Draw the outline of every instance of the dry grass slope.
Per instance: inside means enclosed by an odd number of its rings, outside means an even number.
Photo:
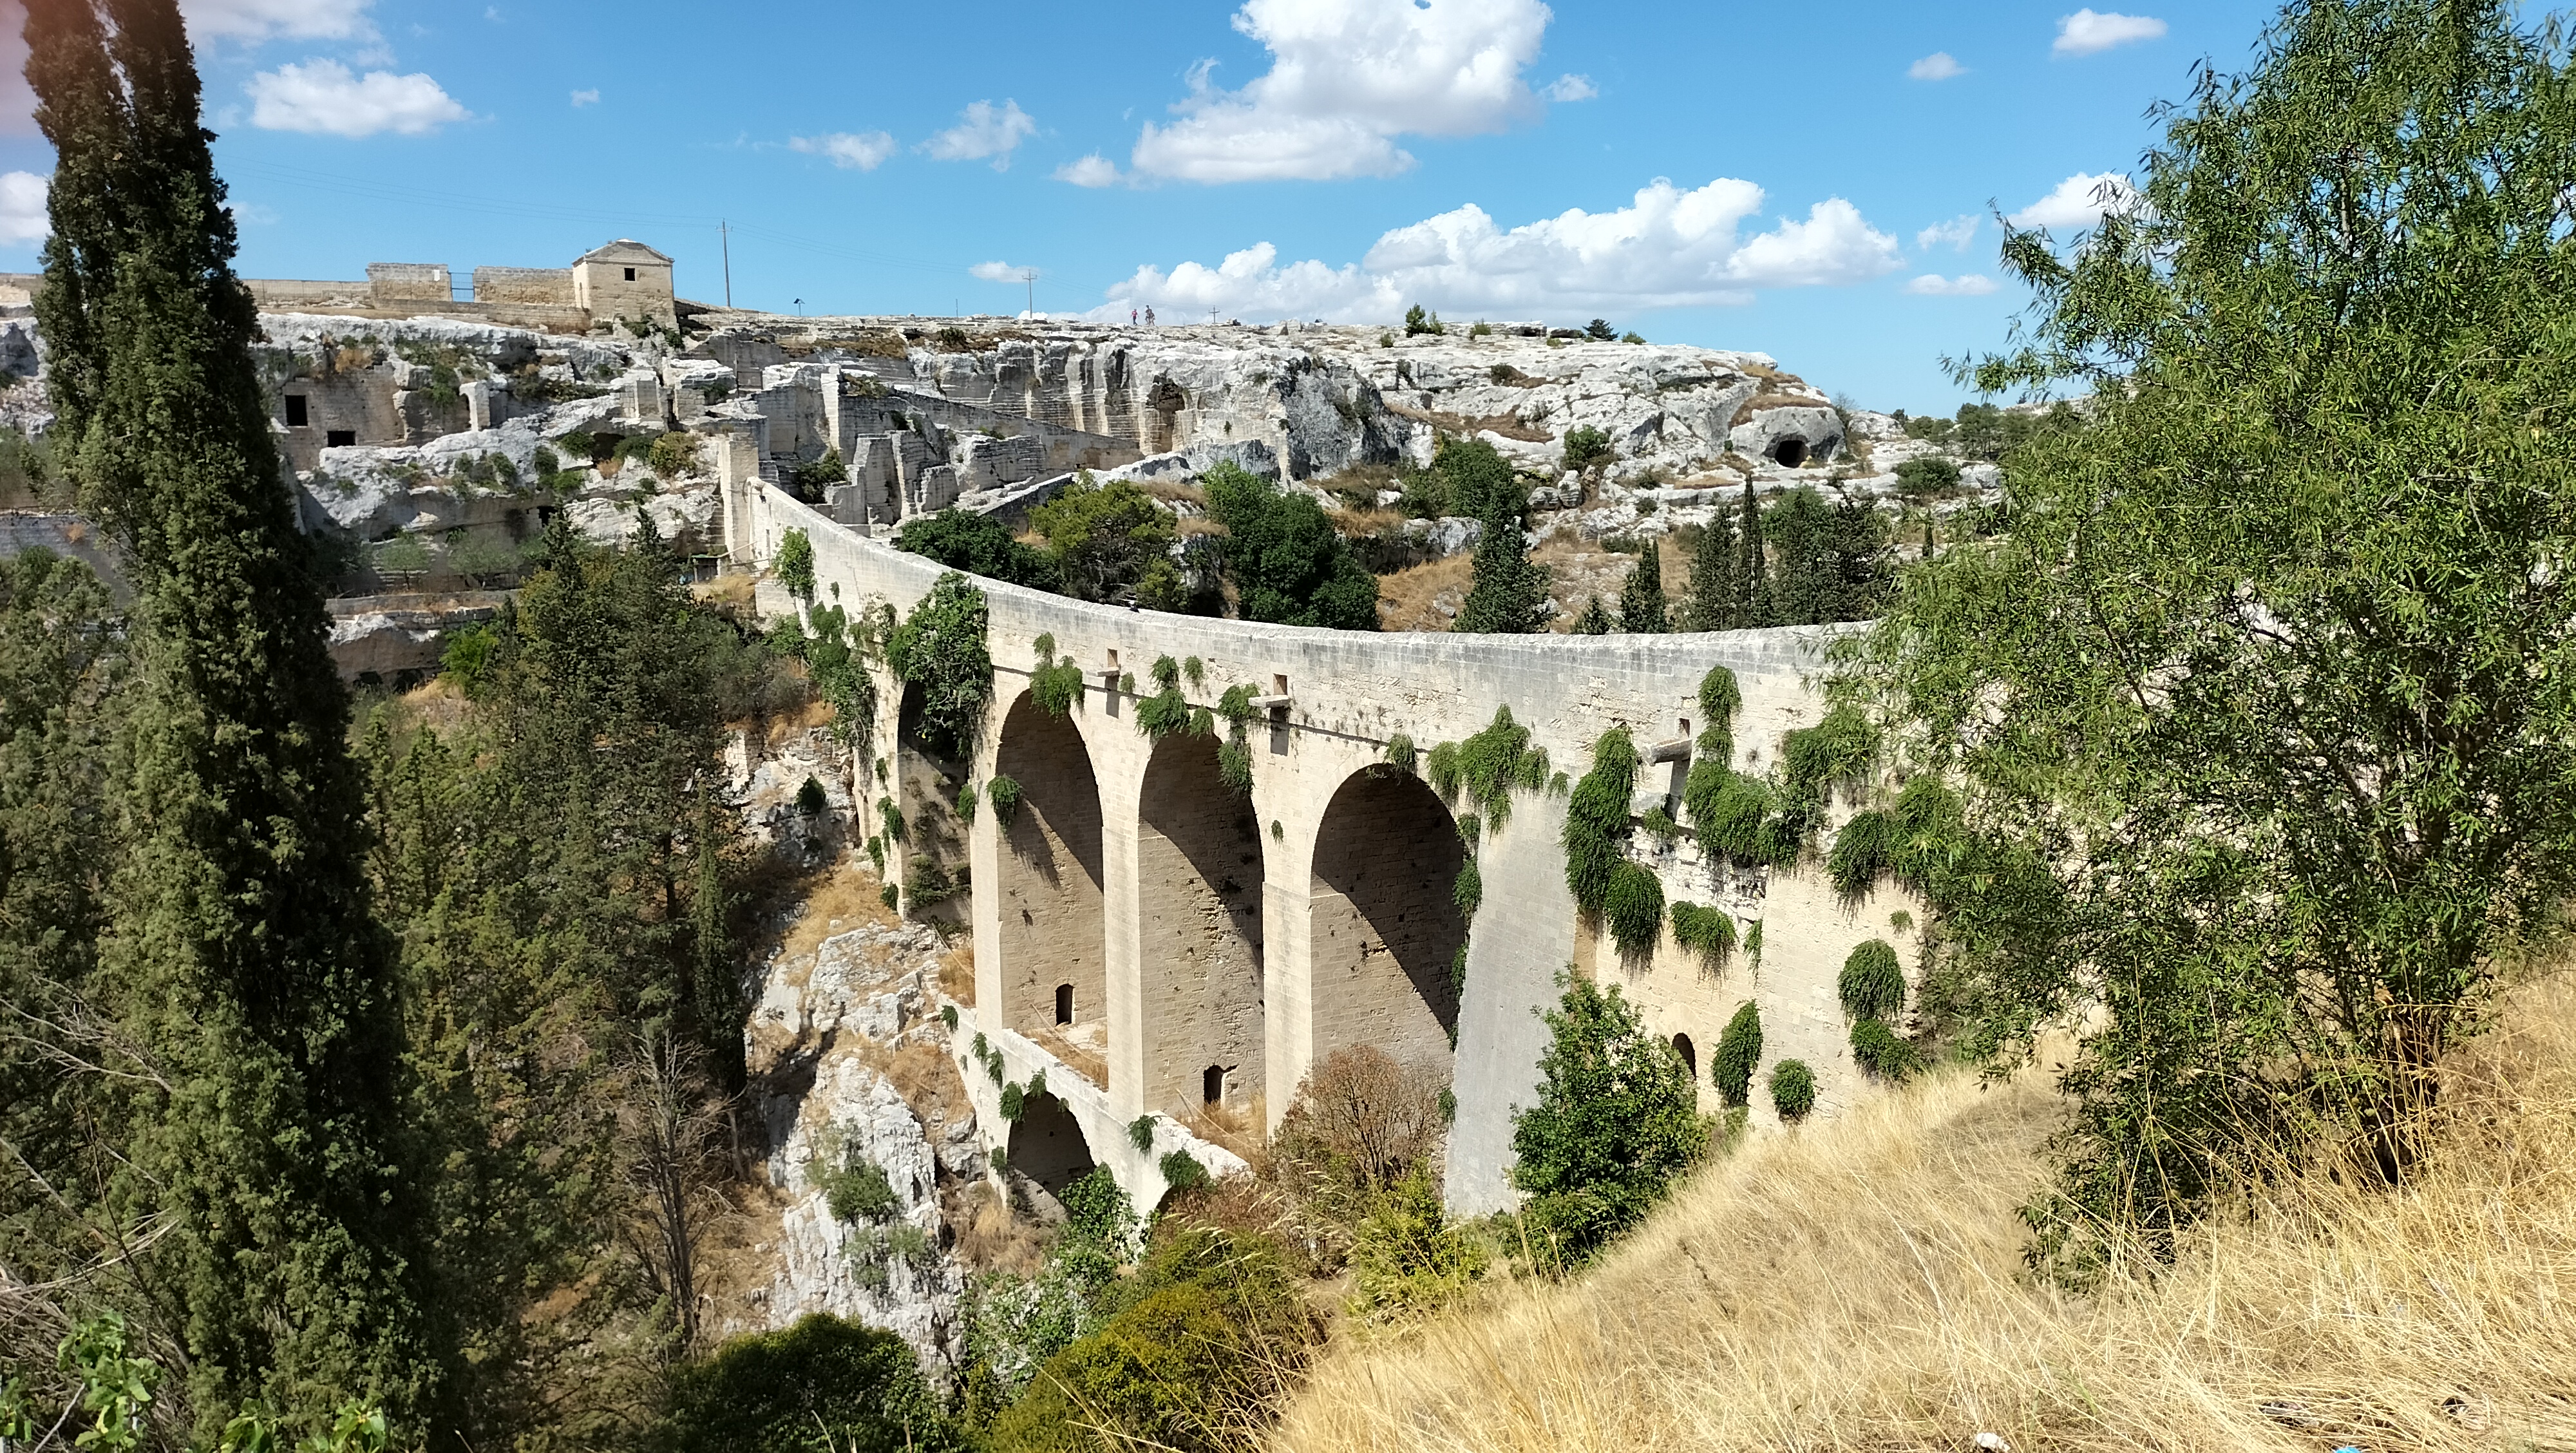
[[[2576,1448],[2576,978],[2562,972],[2516,993],[2498,1028],[2453,1063],[2440,1153],[2416,1186],[2399,1194],[2352,1190],[2319,1173],[2279,1188],[2253,1215],[2203,1229],[2167,1275],[2118,1278],[2098,1299],[2075,1300],[2029,1286],[2019,1275],[2022,1237],[2012,1210],[2040,1180],[2039,1144],[2057,1115],[2052,1093],[2035,1080],[1994,1086],[1945,1075],[1829,1125],[1759,1143],[1701,1177],[1597,1274],[1575,1285],[1500,1287],[1481,1305],[1403,1338],[1345,1345],[1319,1369],[1274,1436],[1278,1450],[1443,1450],[1967,1449],[1978,1432],[1999,1432],[2015,1450],[2531,1450]]]

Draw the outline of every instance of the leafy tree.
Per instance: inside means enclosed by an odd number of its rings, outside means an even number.
[[[887,640],[887,664],[898,679],[921,688],[920,719],[936,753],[954,759],[963,759],[980,731],[991,691],[992,668],[987,640],[987,608],[984,594],[959,573],[942,574]]]
[[[1443,334],[1447,331],[1435,313],[1428,313],[1420,304],[1409,307],[1404,320],[1404,330],[1407,336]]]
[[[814,599],[816,588],[815,557],[810,539],[803,529],[789,529],[783,534],[774,564],[778,579],[795,599],[809,603]]]
[[[1662,582],[1659,544],[1651,538],[1645,541],[1638,563],[1632,569],[1623,585],[1620,601],[1619,630],[1628,633],[1668,633],[1671,628]]]
[[[1223,550],[1226,569],[1236,584],[1242,619],[1350,630],[1377,630],[1378,585],[1312,498],[1289,494],[1230,463],[1221,463],[1201,477],[1211,516],[1228,531]]]
[[[2076,1105],[2054,1196],[2030,1209],[2042,1258],[2079,1273],[2096,1227],[2160,1251],[2217,1193],[2285,1152],[2328,1145],[2373,1178],[2401,1181],[2415,1164],[2443,1053],[2473,1029],[2506,949],[2547,923],[2576,878],[2576,581],[2561,563],[2576,526],[2576,461],[2566,409],[2576,378],[2565,328],[2576,272],[2565,207],[2576,184],[2576,110],[2564,37],[2518,30],[2502,4],[2317,0],[2286,9],[2242,75],[2205,75],[2145,163],[2144,202],[2109,214],[2066,258],[2035,230],[2008,235],[2005,262],[2039,294],[2020,349],[1974,368],[1981,390],[2081,387],[2094,398],[2087,423],[2040,431],[2005,459],[2011,534],[1951,549],[1911,577],[1860,664],[1908,724],[1912,753],[1957,784],[1962,849],[2033,866],[1990,887],[1944,874],[1943,913],[2013,949],[1956,965],[1943,994],[1974,1009],[1990,1039],[2026,1042],[2033,1023],[2083,1003],[2100,1013],[2063,1084]]]
[[[1063,593],[1079,599],[1104,601],[1128,592],[1158,607],[1181,596],[1179,573],[1169,554],[1177,538],[1172,513],[1131,482],[1117,481],[1105,486],[1094,484],[1086,472],[1031,514],[1030,527],[1049,544]]]
[[[1571,471],[1580,471],[1611,462],[1617,455],[1607,432],[1592,426],[1579,426],[1567,432],[1563,440],[1562,468]]]
[[[934,559],[949,569],[1044,590],[1058,590],[1060,582],[1056,564],[1047,553],[1014,538],[1009,529],[988,516],[955,508],[905,521],[895,540],[900,549]]]
[[[1646,1031],[1619,989],[1569,975],[1559,1006],[1545,1015],[1552,1039],[1542,1058],[1538,1102],[1515,1115],[1513,1183],[1529,1197],[1525,1214],[1553,1240],[1568,1266],[1597,1257],[1613,1238],[1635,1225],[1706,1149],[1710,1128],[1695,1108],[1695,1093],[1678,1055],[1667,1041]]]
[[[1738,573],[1741,565],[1734,507],[1723,503],[1695,542],[1690,576],[1681,616],[1681,628],[1688,631],[1718,631],[1734,629],[1742,624],[1744,612],[1742,584]]]
[[[1438,442],[1430,472],[1439,484],[1446,514],[1484,520],[1498,511],[1509,515],[1517,529],[1526,519],[1529,494],[1510,464],[1490,442],[1481,439],[1463,440],[1443,437]]]
[[[1585,334],[1588,338],[1598,341],[1613,341],[1617,335],[1615,327],[1605,319],[1595,318],[1586,325]]]
[[[1934,456],[1924,456],[1904,461],[1895,467],[1899,493],[1910,499],[1929,497],[1959,487],[1962,477],[1959,466],[1950,460]]]
[[[27,8],[28,71],[39,125],[56,149],[40,317],[59,457],[133,572],[135,689],[116,782],[127,850],[113,871],[94,997],[141,1062],[101,1088],[92,1124],[115,1148],[98,1208],[101,1244],[135,1247],[125,1288],[150,1300],[155,1332],[183,1352],[198,1436],[211,1441],[235,1408],[263,1396],[297,1419],[318,1420],[351,1395],[380,1398],[405,1426],[425,1410],[434,1366],[406,1269],[417,1246],[413,1207],[394,1159],[400,1042],[389,939],[374,923],[364,882],[363,793],[345,748],[349,706],[330,658],[321,584],[272,440],[253,352],[257,310],[231,268],[236,232],[211,160],[186,33],[172,0],[121,0],[106,22],[90,0],[53,0]]]
[[[813,1312],[785,1330],[734,1338],[703,1364],[680,1369],[674,1380],[664,1437],[672,1453],[931,1453],[966,1447],[923,1378],[909,1344],[893,1333]]]

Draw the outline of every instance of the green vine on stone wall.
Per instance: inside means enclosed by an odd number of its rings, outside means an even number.
[[[1748,1102],[1752,1072],[1759,1064],[1763,1043],[1763,1033],[1758,1007],[1748,1000],[1732,1016],[1722,1033],[1712,1060],[1712,1081],[1727,1107],[1740,1107]]]
[[[1040,634],[1032,645],[1037,659],[1029,680],[1032,697],[1043,713],[1062,721],[1082,699],[1085,687],[1084,672],[1068,657],[1058,659],[1055,654],[1056,642],[1051,634]]]
[[[887,641],[887,663],[897,678],[921,689],[921,722],[945,756],[960,758],[968,755],[982,724],[992,685],[992,665],[987,642],[988,611],[985,594],[961,573],[943,573]]]
[[[1595,918],[1604,910],[1618,868],[1626,861],[1621,845],[1630,827],[1629,807],[1640,759],[1625,728],[1612,727],[1594,743],[1592,768],[1574,788],[1562,834],[1568,884],[1580,913]]]
[[[1383,760],[1386,764],[1408,774],[1417,773],[1419,754],[1412,738],[1408,734],[1398,733],[1389,739],[1384,749]]]
[[[1135,716],[1137,728],[1148,739],[1158,743],[1169,737],[1189,731],[1193,724],[1193,714],[1179,687],[1180,669],[1175,659],[1165,654],[1154,663],[1152,674],[1158,688],[1155,693],[1138,701]]]
[[[1720,963],[1737,947],[1737,933],[1732,915],[1720,908],[1699,906],[1686,901],[1676,900],[1670,904],[1669,913],[1675,942],[1709,960]]]
[[[998,825],[1006,832],[1012,825],[1022,798],[1023,789],[1017,779],[1004,775],[996,775],[987,782],[984,794],[992,807]]]

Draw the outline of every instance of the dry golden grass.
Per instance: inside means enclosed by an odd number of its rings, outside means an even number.
[[[1830,1123],[1758,1142],[1693,1183],[1600,1270],[1574,1285],[1497,1287],[1482,1304],[1403,1338],[1343,1346],[1320,1366],[1272,1439],[1277,1450],[1960,1450],[1989,1430],[2019,1450],[2526,1450],[2576,1448],[2576,979],[2562,973],[2515,994],[2503,1026],[2453,1063],[2440,1150],[2412,1188],[2392,1193],[2342,1187],[2322,1173],[2286,1184],[2250,1216],[2202,1227],[2163,1277],[2119,1277],[2094,1300],[2070,1299],[2026,1283],[2015,1207],[2041,1182],[2040,1144],[2059,1108],[2037,1079],[1992,1087],[1947,1074]]]
[[[1381,629],[1391,631],[1448,631],[1452,617],[1436,609],[1433,602],[1445,595],[1453,613],[1472,582],[1472,553],[1464,552],[1378,577]]]
[[[972,939],[961,939],[946,948],[939,957],[939,986],[949,997],[970,1008],[976,1004],[976,990]]]
[[[915,1115],[929,1125],[960,1119],[971,1113],[967,1090],[956,1063],[939,1046],[922,1042],[893,1047],[866,1038],[855,1038],[858,1061],[884,1076]]]
[[[1032,1274],[1041,1266],[1054,1237],[1049,1229],[1017,1214],[989,1182],[978,1180],[952,1189],[946,1196],[943,1212],[956,1233],[953,1253],[975,1272],[996,1271],[1024,1276]]]
[[[896,913],[881,902],[882,880],[865,864],[850,858],[812,876],[803,888],[798,914],[787,926],[774,953],[781,958],[812,956],[826,937],[863,926],[891,927],[900,921]]]
[[[748,610],[753,606],[756,577],[748,571],[727,571],[712,579],[692,585],[691,592],[696,599],[720,605],[732,605]]]

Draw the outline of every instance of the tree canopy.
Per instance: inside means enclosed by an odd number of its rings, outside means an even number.
[[[1226,570],[1237,588],[1242,619],[1352,630],[1377,630],[1378,583],[1333,527],[1330,519],[1313,499],[1289,493],[1229,463],[1221,463],[1201,478],[1211,516],[1227,530],[1223,548]]]

